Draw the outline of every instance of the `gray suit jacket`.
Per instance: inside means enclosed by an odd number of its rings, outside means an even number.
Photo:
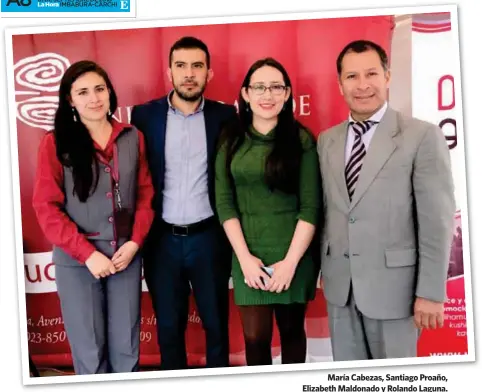
[[[317,145],[322,176],[325,214],[322,247],[322,272],[325,298],[333,305],[344,306],[348,300],[351,281],[357,307],[365,316],[376,319],[395,319],[408,317],[413,314],[413,304],[416,296],[436,301],[446,301],[446,280],[455,209],[454,191],[449,152],[443,133],[433,124],[405,116],[388,107],[377,128],[367,151],[352,202],[349,201],[344,174],[345,148],[348,120],[320,134]]]

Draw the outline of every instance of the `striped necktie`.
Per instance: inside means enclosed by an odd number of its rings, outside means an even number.
[[[354,193],[357,180],[362,167],[363,159],[366,155],[366,151],[362,136],[377,122],[371,121],[355,122],[351,121],[350,124],[355,136],[350,158],[345,169],[345,175],[348,194],[351,202]]]

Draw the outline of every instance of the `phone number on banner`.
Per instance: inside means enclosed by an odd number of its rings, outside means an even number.
[[[36,332],[28,332],[28,342],[36,344],[54,344],[66,341],[67,338],[65,330],[60,332],[51,332],[43,334]]]
[[[54,344],[58,343],[65,342],[67,338],[65,330],[60,332],[51,332],[47,333],[31,332],[28,333],[28,342],[36,344]],[[140,342],[150,342],[152,339],[152,333],[148,332],[140,331]]]

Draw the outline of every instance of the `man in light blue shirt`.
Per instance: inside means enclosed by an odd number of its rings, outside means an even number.
[[[192,290],[206,336],[206,367],[229,366],[228,322],[228,300],[231,263],[231,249],[214,211],[214,163],[218,138],[225,122],[235,118],[236,114],[235,107],[204,98],[203,93],[212,76],[209,51],[203,42],[193,37],[184,37],[175,43],[170,49],[168,76],[174,87],[167,96],[133,107],[131,122],[145,134],[149,163],[156,193],[154,203],[155,219],[144,248],[144,275],[151,297],[157,320],[157,331],[161,357],[161,369],[183,369],[188,367],[185,338],[188,316],[189,297]]]
[[[165,155],[166,155],[165,182],[163,193],[163,219],[168,223],[180,225],[186,225],[212,217],[214,213],[210,205],[208,193],[207,156],[205,121],[203,112],[205,101],[202,96],[198,107],[192,112],[185,114],[174,106],[171,101],[172,91],[168,96],[169,109],[167,115]]]

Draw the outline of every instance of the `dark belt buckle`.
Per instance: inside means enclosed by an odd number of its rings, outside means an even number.
[[[172,227],[172,234],[176,236],[188,236],[188,226],[183,226],[175,225],[173,226]]]

